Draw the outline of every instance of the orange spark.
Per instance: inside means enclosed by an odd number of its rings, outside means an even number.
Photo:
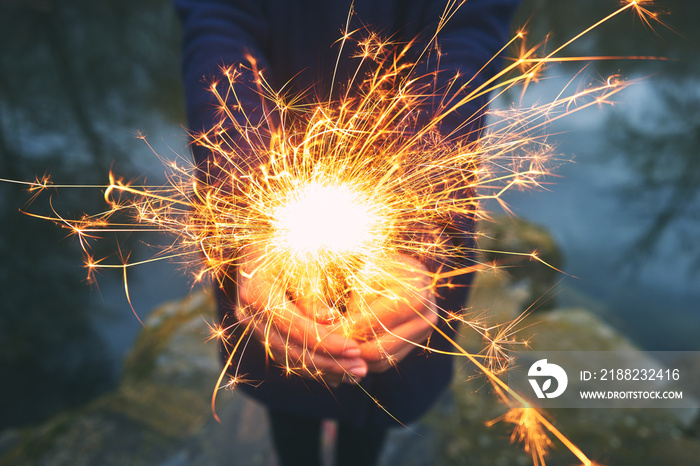
[[[500,118],[486,127],[478,141],[466,142],[458,133],[480,117],[483,108],[465,117],[461,125],[448,135],[441,132],[440,124],[485,95],[490,102],[511,89],[527,89],[550,63],[615,57],[565,57],[561,52],[584,35],[627,10],[633,10],[648,25],[662,22],[638,0],[626,0],[620,8],[547,53],[545,43],[526,45],[526,31],[521,31],[501,50],[516,44],[519,54],[498,74],[482,81],[456,74],[445,88],[435,88],[439,71],[418,76],[418,65],[441,55],[433,39],[414,62],[406,58],[415,41],[398,45],[373,34],[357,40],[358,31],[349,31],[349,18],[340,40],[341,49],[355,40],[357,69],[341,98],[302,104],[302,96],[285,97],[283,89],[273,90],[251,55],[246,66],[263,98],[263,120],[255,122],[237,96],[244,65],[222,67],[222,82],[212,82],[210,89],[218,103],[217,114],[221,119],[213,128],[192,135],[194,142],[214,154],[204,167],[193,167],[190,162],[165,161],[169,182],[164,186],[139,186],[109,174],[109,185],[100,187],[110,210],[73,221],[65,219],[54,210],[52,216],[34,216],[59,223],[79,238],[90,277],[99,268],[121,269],[128,304],[136,315],[129,293],[127,268],[156,261],[176,259],[190,265],[197,281],[210,277],[220,284],[238,278],[230,272],[251,261],[241,275],[272,277],[262,310],[239,322],[243,332],[236,340],[222,324],[211,325],[208,340],[226,340],[228,357],[211,397],[214,418],[217,390],[248,382],[234,365],[234,357],[244,350],[253,330],[262,327],[269,360],[293,376],[305,375],[325,383],[322,372],[308,362],[323,342],[322,334],[308,335],[307,347],[275,359],[269,343],[276,331],[289,334],[298,318],[285,305],[289,297],[311,296],[338,311],[353,297],[357,297],[359,313],[316,317],[351,335],[379,342],[379,334],[393,334],[391,328],[373,314],[368,303],[373,295],[396,300],[407,294],[425,300],[425,295],[452,288],[452,277],[501,267],[497,264],[460,265],[471,253],[445,238],[444,228],[449,219],[488,219],[482,207],[484,200],[495,200],[507,210],[503,195],[511,189],[540,188],[554,150],[542,132],[551,122],[594,105],[611,104],[613,96],[630,84],[616,76],[574,92],[572,82],[552,102],[497,113]],[[511,439],[523,442],[535,465],[544,465],[551,433],[585,465],[594,464],[541,413],[496,376],[508,365],[507,347],[527,344],[514,337],[523,315],[511,322],[490,326],[468,321],[458,312],[431,309],[450,325],[461,320],[484,337],[487,345],[481,355],[470,354],[425,315],[415,312],[455,347],[452,353],[469,359],[487,378],[503,401],[509,396],[521,405],[498,419],[516,425]],[[152,258],[133,263],[120,252],[120,264],[93,258],[87,239],[100,232],[166,232],[173,238],[168,247]],[[401,255],[457,265],[452,269],[440,269],[417,281],[401,275],[406,266]],[[25,185],[32,191],[73,187],[50,184],[47,176]],[[436,30],[434,40],[462,2],[450,1]],[[536,254],[489,251],[536,260],[554,269]],[[437,103],[435,112],[427,122],[421,120],[425,105]],[[431,352],[430,343],[403,340]],[[243,153],[256,162],[253,168],[241,159]],[[388,362],[394,364],[394,356],[385,351]]]

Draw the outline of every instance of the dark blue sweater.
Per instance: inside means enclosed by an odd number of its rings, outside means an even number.
[[[395,41],[405,42],[419,36],[430,37],[445,6],[445,1],[411,0],[202,0],[173,0],[184,24],[183,69],[189,127],[195,131],[208,130],[216,122],[215,103],[208,84],[221,75],[219,66],[245,63],[244,54],[251,53],[275,90],[292,81],[287,87],[294,94],[316,87],[309,95],[327,95],[338,52],[338,43],[352,2],[355,9],[351,29],[363,26]],[[242,389],[266,405],[305,415],[340,419],[360,425],[386,425],[395,423],[370,397],[356,386],[345,384],[332,391],[317,382],[287,375],[279,368],[266,364],[264,349],[254,338],[248,345],[240,362],[239,373],[250,379],[264,381],[256,386],[242,385]],[[444,80],[451,78],[458,69],[468,80],[506,43],[510,19],[520,0],[468,0],[449,21],[438,38],[442,54],[440,69],[448,71],[442,74]],[[450,382],[452,374],[451,357],[415,350],[393,369],[381,374],[370,374],[361,384],[379,403],[401,422],[410,422],[423,414]],[[438,299],[438,307],[458,311],[465,302],[470,275],[457,278],[460,287]],[[443,122],[443,132],[459,127],[464,117],[477,112],[486,102],[478,98]],[[219,296],[221,316],[231,324],[236,290],[232,283]],[[249,114],[259,111],[260,98],[251,88],[242,85],[237,93]],[[336,82],[345,83],[357,64],[342,56]],[[434,334],[429,346],[443,350],[453,350],[448,342]],[[205,149],[192,147],[196,162],[201,163],[211,156]],[[457,234],[469,242],[470,222],[460,222]],[[493,64],[480,72],[474,86],[497,71]],[[463,137],[476,137],[471,127],[462,130]]]

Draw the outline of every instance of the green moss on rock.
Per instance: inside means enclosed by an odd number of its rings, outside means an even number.
[[[512,217],[498,216],[489,221],[481,221],[478,225],[479,234],[477,238],[480,254],[485,262],[492,262],[498,264],[501,268],[501,280],[508,280],[513,286],[525,288],[528,295],[534,297],[533,301],[523,303],[521,311],[528,307],[536,300],[544,296],[558,280],[560,273],[556,269],[561,269],[563,264],[563,255],[553,238],[545,228],[524,220]],[[548,300],[543,300],[533,309],[542,310],[553,307],[553,303]],[[533,252],[547,265],[530,257]]]

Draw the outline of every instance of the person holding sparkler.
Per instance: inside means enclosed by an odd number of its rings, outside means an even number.
[[[453,335],[446,315],[460,311],[466,299],[469,273],[455,277],[450,287],[436,291],[431,278],[441,267],[461,267],[401,251],[392,259],[391,280],[366,278],[374,287],[371,300],[345,284],[349,278],[327,266],[298,280],[295,287],[279,286],[279,274],[293,272],[261,267],[264,245],[251,244],[230,254],[240,257],[218,287],[222,332],[230,332],[222,339],[232,382],[268,408],[275,448],[283,465],[319,465],[320,420],[328,417],[340,421],[335,464],[375,464],[389,426],[413,421],[424,414],[451,381],[452,361],[450,343],[432,332],[434,325]],[[193,131],[230,131],[221,121],[222,107],[214,95],[230,95],[223,85],[210,84],[223,70],[240,73],[232,107],[245,108],[245,119],[236,128],[257,129],[253,136],[242,130],[229,145],[239,164],[252,170],[267,162],[258,155],[239,149],[250,145],[250,138],[274,138],[278,116],[268,112],[260,94],[272,88],[293,96],[289,114],[293,120],[295,109],[330,96],[330,100],[341,102],[353,94],[353,82],[368,71],[364,58],[345,43],[357,39],[365,58],[383,48],[408,51],[414,64],[413,74],[439,92],[416,109],[413,125],[416,131],[450,90],[476,87],[497,72],[493,58],[507,41],[510,20],[519,0],[470,0],[463,3],[420,0],[361,0],[351,1],[291,0],[173,0],[184,24],[183,70],[189,125]],[[303,211],[294,207],[309,195],[308,185],[278,215],[302,223],[302,241],[320,233],[324,240],[339,238],[364,220],[350,215],[356,206],[367,219],[373,211],[365,200],[344,202],[346,191],[318,182],[315,201]],[[475,98],[440,121],[440,131],[466,143],[478,137],[486,95]],[[472,242],[473,216],[445,216],[440,241],[451,241],[467,252]],[[217,176],[225,163],[211,148],[194,145],[193,152],[200,176],[224,183],[226,178]],[[327,208],[321,219],[304,213]],[[418,37],[419,46],[401,48]],[[363,271],[363,261],[357,260],[352,267]],[[371,318],[357,308],[369,306]],[[384,42],[376,38],[374,31],[389,38]],[[272,307],[285,312],[266,312]]]

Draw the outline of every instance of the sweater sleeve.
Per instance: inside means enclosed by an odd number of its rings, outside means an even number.
[[[447,96],[457,101],[499,73],[502,59],[496,56],[509,39],[512,17],[521,0],[467,0],[452,16],[438,35],[440,54],[439,73],[436,85],[440,101],[444,100],[442,94],[451,82],[453,91],[468,83],[466,87]],[[483,94],[451,112],[442,120],[439,130],[451,140],[463,146],[478,139],[484,125],[485,113],[489,97]],[[433,272],[439,268],[450,270],[475,265],[474,214],[450,214],[444,233],[452,248],[463,252],[442,262],[433,261],[427,265]],[[438,289],[440,308],[452,310],[460,309],[464,305],[472,279],[472,273],[453,277],[450,287]],[[444,3],[431,1],[429,17],[434,18],[441,16]],[[455,193],[455,197],[473,197],[475,193],[469,188]],[[435,112],[434,106],[430,111]]]
[[[194,131],[208,131],[218,123],[216,110],[220,106],[211,90],[212,83],[219,81],[218,87],[224,96],[228,83],[220,82],[222,66],[237,66],[248,62],[247,55],[252,56],[256,60],[258,69],[269,71],[269,61],[266,55],[266,42],[268,38],[269,23],[264,10],[264,2],[233,0],[174,0],[174,5],[183,25],[182,75],[185,89],[186,109],[189,128]],[[252,87],[253,77],[249,70],[242,69],[241,85],[236,88],[236,92],[246,112],[253,120],[262,118],[262,106],[260,97]],[[194,145],[192,149],[195,161],[200,166],[211,155],[207,149]]]

